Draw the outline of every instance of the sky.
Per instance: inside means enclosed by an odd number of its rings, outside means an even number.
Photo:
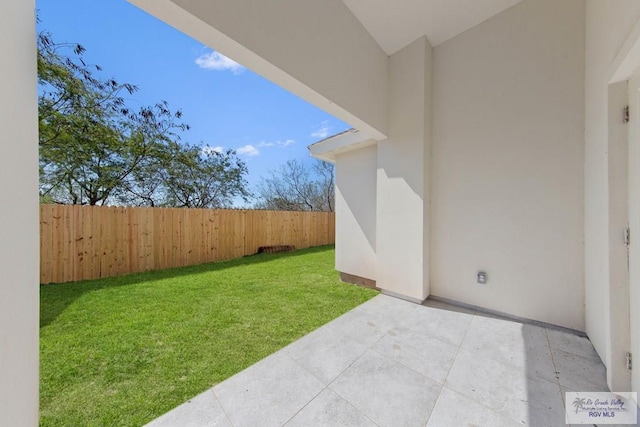
[[[37,31],[49,31],[56,42],[79,43],[87,49],[84,58],[88,63],[100,65],[103,70],[101,75],[138,86],[140,90],[128,98],[128,105],[135,108],[154,104],[161,100],[167,101],[172,110],[182,109],[184,122],[192,128],[182,135],[182,141],[218,149],[234,149],[247,164],[249,172],[247,179],[252,190],[265,176],[291,158],[310,162],[307,146],[319,140],[345,130],[350,126],[272,83],[215,51],[215,46],[206,46],[123,0],[94,1],[80,0],[36,0],[40,22]]]

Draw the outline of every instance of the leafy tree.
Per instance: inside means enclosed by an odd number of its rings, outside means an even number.
[[[289,161],[278,169],[270,172],[270,176],[262,179],[257,189],[258,200],[256,207],[263,209],[299,211],[333,211],[335,195],[335,177],[333,164],[317,160],[315,164],[310,168],[300,161],[294,159]]]
[[[62,203],[83,204],[104,204],[121,189],[123,183],[145,159],[163,151],[170,142],[176,138],[175,130],[185,130],[189,126],[177,122],[181,117],[181,112],[171,113],[165,101],[133,112],[125,104],[123,93],[133,94],[138,87],[127,83],[120,83],[114,79],[102,79],[95,76],[95,71],[100,71],[100,67],[87,65],[83,58],[85,49],[80,45],[55,44],[48,33],[41,33],[38,38],[38,78],[40,87],[39,108],[41,195],[51,197]],[[62,49],[73,49],[75,60],[62,54]]]
[[[87,64],[84,58],[85,49],[80,44],[55,44],[50,34],[42,32],[38,36],[38,58],[40,155],[40,195],[42,201],[59,203],[101,205],[115,201],[128,204],[152,206],[218,207],[230,204],[235,196],[248,197],[244,177],[247,173],[246,165],[232,152],[203,154],[201,148],[180,144],[179,134],[190,127],[181,121],[182,111],[172,112],[165,101],[135,111],[127,106],[124,96],[133,94],[139,89],[134,85],[100,77],[101,67]]]
[[[240,197],[246,201],[250,195],[246,189],[247,184],[244,178],[248,171],[245,163],[237,157],[235,151],[229,150],[224,152],[212,151],[204,151],[199,147],[193,146],[184,148],[173,160],[163,174],[163,182],[166,190],[165,205],[195,208],[212,208],[232,205],[234,197]]]

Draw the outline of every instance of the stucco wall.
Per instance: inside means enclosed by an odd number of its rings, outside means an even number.
[[[38,275],[39,266],[38,215],[38,176],[35,29],[34,1],[12,1],[3,3],[0,15],[0,92],[0,125],[2,132],[0,147],[0,195],[3,204],[0,210],[0,271],[2,275],[0,282],[0,426],[38,426],[38,358],[39,350],[38,335],[39,298]]]
[[[364,148],[344,153],[336,156],[336,269],[341,272],[350,274],[376,281],[376,172],[377,154],[376,145]]]
[[[611,320],[609,285],[611,269],[609,254],[613,244],[620,243],[610,241],[610,188],[616,188],[610,180],[609,164],[608,89],[609,82],[614,72],[614,61],[616,57],[640,16],[640,2],[633,0],[618,0],[603,2],[596,0],[587,0],[586,20],[585,155],[585,276],[586,330],[591,340],[607,366],[611,366],[610,341]],[[639,386],[636,373],[635,390]]]
[[[390,294],[421,301],[429,295],[428,268],[428,223],[424,220],[429,216],[425,206],[429,199],[428,172],[432,131],[431,126],[431,71],[432,49],[426,37],[422,37],[390,57],[389,138],[377,144],[377,225],[376,229],[377,275],[377,286]]]
[[[431,294],[524,317],[577,329],[584,330],[584,213],[583,188],[585,3],[580,0],[527,0],[434,48],[434,130],[432,190],[432,263]],[[488,284],[476,284],[476,274],[480,269],[488,272]]]

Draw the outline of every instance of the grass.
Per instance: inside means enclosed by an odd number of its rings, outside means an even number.
[[[334,251],[332,247],[320,247],[285,254],[259,255],[225,262],[104,279],[41,287],[41,392],[41,426],[135,426],[144,424],[374,296],[375,291],[341,283],[333,267]]]

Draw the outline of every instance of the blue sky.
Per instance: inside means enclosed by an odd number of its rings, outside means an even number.
[[[235,149],[246,162],[249,170],[248,180],[252,189],[271,170],[293,158],[309,161],[307,146],[318,140],[349,128],[346,124],[228,59],[220,56],[210,48],[178,31],[123,0],[94,1],[80,0],[36,0],[41,22],[38,29],[51,32],[56,42],[81,43],[87,50],[85,57],[88,62],[102,66],[104,77],[113,77],[118,81],[136,84],[140,90],[131,97],[129,105],[136,107],[153,104],[165,99],[172,109],[181,109],[191,129],[182,135],[183,142]]]

